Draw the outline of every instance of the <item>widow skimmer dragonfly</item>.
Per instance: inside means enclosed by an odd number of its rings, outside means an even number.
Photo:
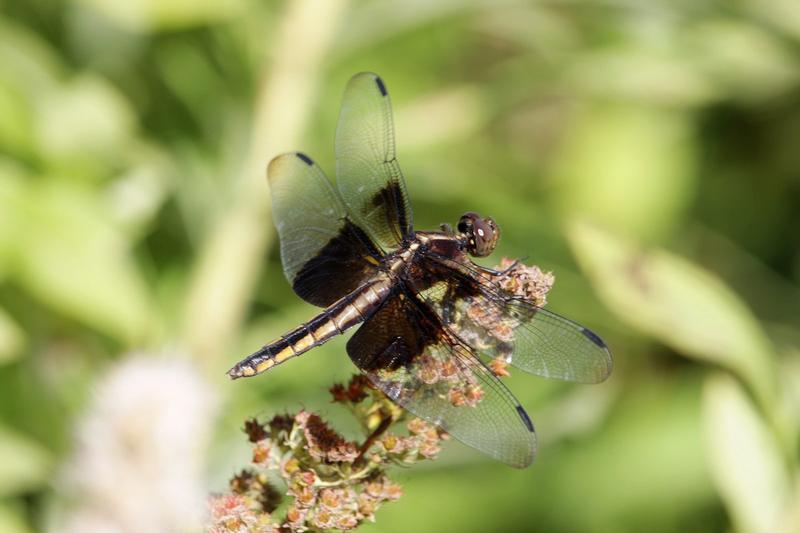
[[[501,233],[493,220],[468,212],[460,220],[455,231],[443,224],[442,231],[415,231],[406,187],[396,156],[390,99],[383,79],[372,73],[359,73],[350,80],[345,91],[335,139],[337,181],[335,186],[308,156],[298,151],[277,156],[268,166],[274,218],[280,240],[283,270],[295,293],[311,304],[325,308],[320,314],[239,362],[228,372],[231,378],[254,376],[319,345],[363,322],[345,346],[351,359],[378,389],[410,412],[438,426],[461,441],[511,466],[523,468],[532,462],[536,447],[534,425],[521,405],[488,365],[495,358],[532,374],[575,382],[596,383],[605,380],[612,370],[612,359],[604,342],[590,330],[541,307],[504,285],[515,266],[500,272],[477,265],[469,257],[487,257],[493,250]]]

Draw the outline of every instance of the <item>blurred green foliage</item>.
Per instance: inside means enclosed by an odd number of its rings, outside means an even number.
[[[536,464],[515,472],[453,442],[435,464],[401,474],[407,497],[382,509],[371,531],[795,531],[800,530],[800,423],[800,11],[793,0],[711,2],[471,1],[191,2],[184,0],[38,0],[0,3],[0,458],[0,531],[43,529],[49,510],[61,497],[53,482],[69,452],[73,429],[102,371],[131,350],[178,346],[192,357],[225,400],[208,466],[213,491],[247,458],[238,431],[244,417],[305,404],[328,412],[325,387],[353,371],[339,339],[258,379],[228,382],[223,371],[244,354],[311,316],[314,310],[292,294],[281,273],[263,168],[280,151],[302,148],[333,173],[332,144],[341,91],[352,73],[372,69],[387,81],[396,109],[398,149],[420,228],[434,228],[470,209],[493,216],[504,229],[498,256],[523,257],[557,274],[549,305],[602,333],[616,357],[616,372],[606,384],[587,388],[514,375],[509,384],[536,420],[542,446]]]

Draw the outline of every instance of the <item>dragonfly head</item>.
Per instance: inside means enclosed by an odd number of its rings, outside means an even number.
[[[467,212],[460,219],[457,228],[459,232],[464,240],[467,251],[470,255],[477,257],[484,257],[490,255],[495,247],[500,235],[500,230],[494,220],[488,217],[484,218],[473,212]]]

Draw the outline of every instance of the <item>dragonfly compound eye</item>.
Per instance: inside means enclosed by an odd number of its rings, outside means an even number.
[[[499,228],[491,218],[482,218],[478,214],[469,212],[462,216],[458,224],[458,231],[464,235],[466,243],[466,247],[469,254],[478,257],[485,257],[492,253],[499,237]]]

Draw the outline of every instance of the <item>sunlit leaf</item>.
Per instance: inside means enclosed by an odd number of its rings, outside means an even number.
[[[749,399],[747,394],[733,378],[720,374],[708,378],[703,396],[705,430],[707,445],[707,454],[714,480],[738,531],[742,533],[769,533],[777,531],[787,509],[792,483],[779,446],[774,436]]]
[[[51,87],[57,77],[63,74],[59,59],[45,39],[32,31],[28,30],[25,24],[16,24],[7,19],[0,19],[0,64],[4,65],[0,72],[0,78],[17,90],[26,91],[25,95],[34,98]]]
[[[565,134],[566,140],[558,154],[553,172],[557,194],[557,201],[565,212],[583,214],[616,228],[625,228],[643,237],[659,236],[670,230],[679,218],[690,198],[694,157],[690,141],[691,131],[687,118],[678,112],[642,106],[614,105],[600,105],[579,112]]]
[[[24,519],[24,514],[21,508],[17,508],[7,504],[0,504],[0,531],[7,533],[28,533],[33,531],[26,523]]]
[[[36,103],[38,121],[37,128],[40,146],[44,156],[55,159],[59,162],[91,164],[97,159],[117,161],[125,156],[125,150],[130,149],[134,115],[127,100],[107,82],[97,77],[82,75],[44,94]]]
[[[771,33],[750,24],[732,21],[717,20],[704,24],[700,24],[692,30],[688,39],[696,53],[687,61],[696,64],[722,87],[735,99],[756,100],[772,98],[796,85],[800,77],[796,56],[790,48],[784,46],[782,41]]]
[[[798,10],[795,0],[740,0],[738,3],[751,13],[770,25],[781,29],[795,38],[800,40],[800,10]]]
[[[190,0],[137,0],[122,2],[111,0],[82,0],[84,4],[99,10],[116,22],[129,30],[142,31],[152,31],[162,29],[184,28],[224,20],[241,11],[245,4],[240,0],[221,0],[202,2],[194,2]]]
[[[20,327],[6,311],[0,308],[0,365],[14,359],[18,356],[25,342],[25,335]]]
[[[16,249],[19,244],[19,235],[16,225],[19,216],[19,209],[25,203],[27,195],[27,188],[24,182],[27,176],[26,169],[12,159],[8,159],[0,156],[0,280],[4,279],[7,275],[11,265],[14,261]]]
[[[773,405],[775,385],[772,349],[757,321],[739,298],[719,278],[686,260],[661,249],[641,250],[619,236],[583,222],[574,222],[569,229],[569,237],[573,250],[601,298],[625,323],[667,344],[683,354],[703,362],[721,365],[734,371],[742,377],[768,406]]]
[[[31,110],[23,95],[19,93],[17,89],[9,85],[0,78],[0,146],[6,153],[25,153],[29,151],[33,143],[33,119]]]
[[[456,86],[428,95],[403,107],[398,107],[396,115],[396,126],[398,131],[415,133],[404,141],[404,148],[410,151],[416,149],[429,149],[432,145],[472,134],[485,121],[484,108],[480,92],[470,86]]]
[[[59,62],[45,41],[22,26],[0,19],[0,65],[4,65],[0,72],[0,152],[17,156],[29,156],[36,151],[35,133],[36,115],[33,103],[42,95],[55,85],[57,77],[60,73]]]
[[[19,240],[15,276],[32,293],[44,302],[65,313],[75,317],[125,342],[141,339],[148,322],[148,296],[142,279],[130,255],[129,244],[121,233],[109,223],[109,218],[97,198],[82,188],[58,182],[49,181],[39,186],[32,187],[23,206],[19,210],[12,226],[25,238]]]
[[[52,460],[47,451],[34,441],[7,428],[0,425],[0,456],[5,459],[0,462],[0,497],[7,496],[30,490],[46,483],[52,464]]]
[[[673,106],[695,106],[711,102],[720,96],[720,91],[702,70],[692,65],[678,50],[652,50],[645,47],[627,45],[608,49],[592,50],[584,54],[580,61],[568,66],[564,75],[564,84],[584,96],[632,100],[643,103]]]

